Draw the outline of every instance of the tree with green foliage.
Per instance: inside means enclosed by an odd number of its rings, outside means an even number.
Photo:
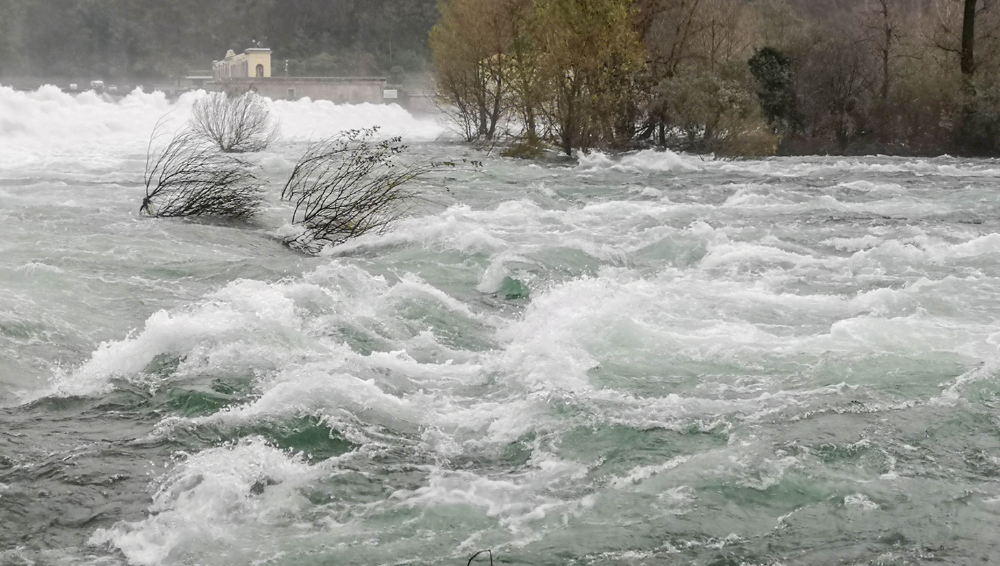
[[[467,139],[495,140],[501,124],[513,118],[520,122],[523,137],[532,142],[543,128],[565,152],[600,146],[620,147],[633,140],[641,114],[636,101],[645,70],[645,56],[635,28],[631,0],[448,0],[441,5],[441,19],[430,35],[440,96]]]
[[[509,78],[508,55],[514,41],[514,33],[506,7],[507,0],[451,0],[441,4],[441,19],[431,32],[430,39],[440,96],[447,102],[446,111],[450,112],[467,140],[481,139],[487,141],[493,140],[504,117],[511,87]]]
[[[538,0],[535,5],[537,22],[540,71],[547,86],[546,96],[540,110],[546,117],[560,148],[569,155],[573,150],[595,147],[622,147],[633,139],[638,115],[634,102],[645,70],[645,55],[635,29],[631,2],[624,0]]]
[[[506,67],[509,78],[511,97],[511,105],[523,123],[523,141],[530,146],[536,145],[539,138],[539,108],[544,95],[544,81],[540,67],[540,53],[537,43],[538,32],[533,0],[507,0],[506,4],[507,16],[511,24],[511,40]]]
[[[755,80],[757,95],[764,113],[769,123],[777,129],[786,130],[794,126],[796,119],[795,85],[791,69],[791,62],[788,57],[776,49],[769,47],[763,47],[755,52],[748,62],[750,71]]]

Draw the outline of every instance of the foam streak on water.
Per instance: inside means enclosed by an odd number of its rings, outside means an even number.
[[[278,242],[289,212],[272,189],[267,212],[251,226],[143,219],[136,214],[148,133],[165,113],[181,125],[198,93],[171,104],[158,94],[133,93],[119,102],[47,88],[24,94],[0,87],[0,406],[0,564],[149,565],[461,564],[485,547],[510,564],[982,564],[1000,560],[995,533],[1000,524],[1000,201],[994,189],[1000,164],[956,159],[827,158],[726,161],[660,152],[582,155],[578,164],[537,164],[484,156],[447,140],[444,127],[395,107],[340,106],[319,102],[274,103],[285,138],[253,159],[276,188],[307,141],[342,129],[376,125],[413,143],[412,159],[483,159],[483,171],[460,170],[420,181],[425,202],[389,234],[365,236],[311,259],[286,251]]]

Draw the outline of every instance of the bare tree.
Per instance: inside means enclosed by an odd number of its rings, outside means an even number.
[[[256,215],[262,203],[262,187],[253,172],[253,165],[243,160],[220,153],[191,130],[185,130],[173,136],[168,144],[161,149],[154,149],[154,141],[159,138],[155,130],[148,147],[144,177],[145,195],[140,208],[140,213],[155,217],[176,217],[209,216],[244,220]]]
[[[892,75],[891,64],[897,56],[897,51],[901,43],[902,29],[903,25],[900,17],[902,9],[898,4],[898,0],[870,0],[861,10],[861,42],[870,46],[877,54],[881,64],[882,81],[880,87],[880,98],[884,101],[888,100],[891,88]]]
[[[693,38],[701,31],[698,19],[699,10],[702,0],[645,0],[642,5],[643,12],[650,15],[641,20],[640,27],[642,38],[648,48],[656,75],[667,77],[673,77],[684,62],[692,57],[692,48]]]
[[[231,94],[223,92],[213,92],[195,102],[190,123],[192,131],[197,135],[217,145],[221,151],[228,153],[238,153],[262,151],[278,137],[278,125],[272,118],[265,99],[254,91],[249,90],[240,94]]]
[[[961,0],[933,0],[932,5],[936,18],[936,29],[929,35],[933,45],[943,52],[958,57],[959,68],[966,83],[970,83],[979,68],[995,65],[1000,58],[1000,12],[993,1]]]
[[[697,33],[691,37],[693,56],[698,59],[700,64],[710,71],[714,72],[727,62],[737,60],[745,61],[751,56],[754,46],[761,42],[763,24],[755,10],[740,0],[704,0],[698,16]]]
[[[296,164],[282,192],[282,199],[295,203],[292,224],[302,228],[300,233],[285,240],[286,245],[315,255],[327,245],[334,245],[370,232],[380,233],[405,213],[415,194],[406,184],[418,177],[452,163],[433,162],[408,165],[397,164],[394,159],[407,149],[398,137],[380,141],[375,140],[378,128],[346,131],[340,136],[311,144]]]

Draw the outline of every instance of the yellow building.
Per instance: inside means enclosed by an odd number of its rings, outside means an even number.
[[[271,77],[271,49],[255,47],[246,49],[243,53],[237,54],[232,50],[228,51],[223,61],[213,61],[213,83],[205,86],[211,90],[241,92],[251,89],[274,100],[286,100],[293,101],[307,97],[313,100],[325,100],[337,103],[359,104],[364,103],[381,104],[387,101],[398,102],[398,91],[386,88],[386,79],[382,77]]]
[[[242,53],[237,55],[232,49],[228,51],[224,60],[213,62],[213,73],[216,81],[224,81],[228,79],[251,78],[271,78],[271,50],[267,48],[248,48]]]

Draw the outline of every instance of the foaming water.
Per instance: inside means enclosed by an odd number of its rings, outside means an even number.
[[[203,91],[185,93],[175,102],[168,101],[162,92],[146,93],[138,89],[119,100],[90,91],[77,94],[65,93],[53,86],[45,86],[33,92],[22,92],[0,85],[0,165],[6,169],[48,170],[52,167],[98,172],[113,170],[125,158],[144,155],[151,133],[158,122],[163,119],[167,128],[179,128],[190,118],[191,108],[195,101],[207,94]],[[435,119],[417,119],[397,105],[336,105],[330,102],[303,99],[295,102],[279,101],[269,103],[274,117],[280,123],[282,135],[291,140],[321,139],[349,129],[380,127],[382,134],[388,136],[405,135],[413,141],[431,141],[446,131]]]
[[[649,151],[618,156],[590,153],[573,165],[541,165],[485,156],[435,139],[442,127],[397,108],[275,101],[286,139],[255,158],[272,181],[286,173],[305,140],[348,128],[376,125],[413,143],[413,159],[482,159],[482,171],[457,171],[420,181],[422,204],[387,234],[364,236],[310,259],[282,249],[276,238],[287,221],[274,193],[263,217],[250,226],[143,219],[135,214],[146,139],[164,112],[183,122],[196,93],[171,104],[157,94],[133,93],[118,103],[46,89],[26,94],[0,89],[0,103],[21,113],[1,143],[22,153],[0,170],[0,395],[5,436],[0,442],[0,562],[90,564],[460,564],[482,548],[516,564],[840,564],[989,563],[1000,558],[993,534],[998,526],[1000,314],[1000,227],[991,161],[810,158],[736,162]]]
[[[697,159],[690,156],[682,156],[670,151],[644,150],[618,159],[600,152],[585,153],[579,156],[579,166],[585,170],[596,171],[604,169],[626,172],[665,172],[678,170],[683,171],[693,171],[701,168]]]

